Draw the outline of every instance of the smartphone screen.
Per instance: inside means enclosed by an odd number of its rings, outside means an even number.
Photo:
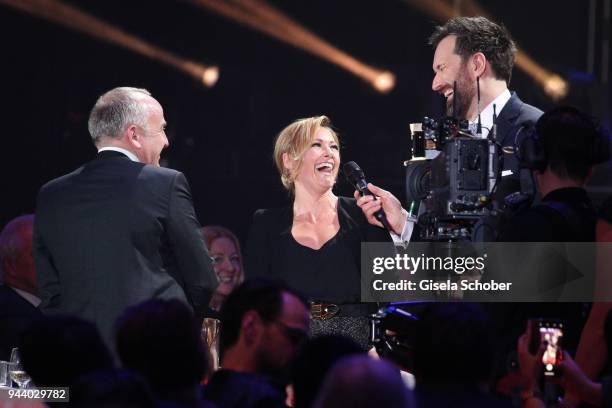
[[[554,376],[558,363],[562,360],[561,341],[563,334],[563,323],[555,322],[540,321],[539,324],[540,342],[545,345],[545,350],[542,358],[542,362],[544,366],[544,376]]]

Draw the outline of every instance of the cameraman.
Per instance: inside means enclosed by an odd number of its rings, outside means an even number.
[[[501,225],[498,241],[505,242],[596,242],[595,228],[597,219],[597,213],[584,187],[591,174],[594,165],[605,160],[608,149],[605,138],[591,117],[572,107],[558,107],[544,114],[538,121],[532,134],[527,129],[520,151],[521,166],[531,169],[536,187],[543,198],[539,204],[519,211],[507,218]],[[500,334],[507,341],[518,336],[517,329],[524,326],[529,317],[549,317],[560,318],[566,322],[564,343],[568,350],[575,349],[584,321],[585,303],[557,303],[541,302],[537,303],[516,303],[497,306],[498,318],[506,323],[500,330]],[[555,251],[543,251],[546,253],[524,253],[522,259],[516,259],[515,269],[517,274],[524,273],[526,263],[538,261],[537,275],[530,276],[531,281],[537,282],[542,300],[555,301],[560,296],[568,279],[568,265],[564,257]],[[594,279],[594,276],[585,275],[583,279]]]
[[[538,121],[535,128],[536,134],[524,140],[521,150],[523,165],[532,169],[536,187],[543,198],[540,204],[516,213],[502,224],[498,241],[503,242],[594,242],[597,213],[587,194],[584,186],[591,175],[593,165],[602,160],[596,156],[605,150],[605,142],[598,147],[599,140],[603,140],[596,125],[589,116],[572,107],[558,107],[544,114]]]

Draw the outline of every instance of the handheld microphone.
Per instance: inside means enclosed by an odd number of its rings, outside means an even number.
[[[364,173],[360,167],[355,162],[351,161],[345,164],[343,168],[346,178],[362,196],[369,195],[374,196],[367,187],[367,182],[365,178]],[[390,232],[394,232],[389,223],[383,208],[374,213],[375,218]]]

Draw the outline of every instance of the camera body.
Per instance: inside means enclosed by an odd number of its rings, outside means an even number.
[[[397,303],[388,305],[379,309],[377,313],[370,316],[371,331],[370,332],[370,343],[376,350],[379,356],[389,359],[402,368],[409,371],[413,371],[414,367],[414,348],[416,335],[419,329],[419,319],[414,313],[419,310],[422,306],[418,304],[405,304]]]
[[[421,124],[411,124],[411,157],[406,163],[406,195],[408,201],[420,202],[424,207],[419,218],[422,239],[435,241],[461,239],[470,239],[472,226],[481,218],[489,214],[493,210],[491,196],[500,174],[498,147],[493,141],[479,137],[469,129],[468,122],[449,117],[436,120],[426,117]]]

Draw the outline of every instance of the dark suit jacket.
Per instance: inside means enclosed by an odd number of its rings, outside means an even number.
[[[22,332],[35,320],[42,316],[40,311],[10,287],[0,283],[0,360],[8,361],[13,347],[18,347],[19,339]]]
[[[183,174],[174,170],[133,162],[120,152],[101,152],[95,159],[73,172],[50,182],[41,188],[38,198],[34,230],[34,250],[43,312],[69,314],[95,322],[107,340],[111,339],[114,321],[126,307],[151,298],[178,298],[192,305],[197,315],[202,316],[218,283],[194,211],[188,184]]]
[[[521,128],[535,124],[543,112],[536,108],[521,101],[516,93],[512,91],[512,95],[497,117],[497,140],[504,146],[519,146],[521,141],[527,133]],[[507,195],[520,190],[519,165],[516,155],[504,154],[503,170],[512,170],[513,176],[502,177],[502,182],[498,187],[497,197],[501,200]]]
[[[214,373],[204,388],[203,394],[205,399],[213,403],[220,408],[281,408],[286,407],[285,402],[286,396],[284,386],[278,383],[272,378],[264,375],[253,373],[238,372],[233,370],[221,369]]]

